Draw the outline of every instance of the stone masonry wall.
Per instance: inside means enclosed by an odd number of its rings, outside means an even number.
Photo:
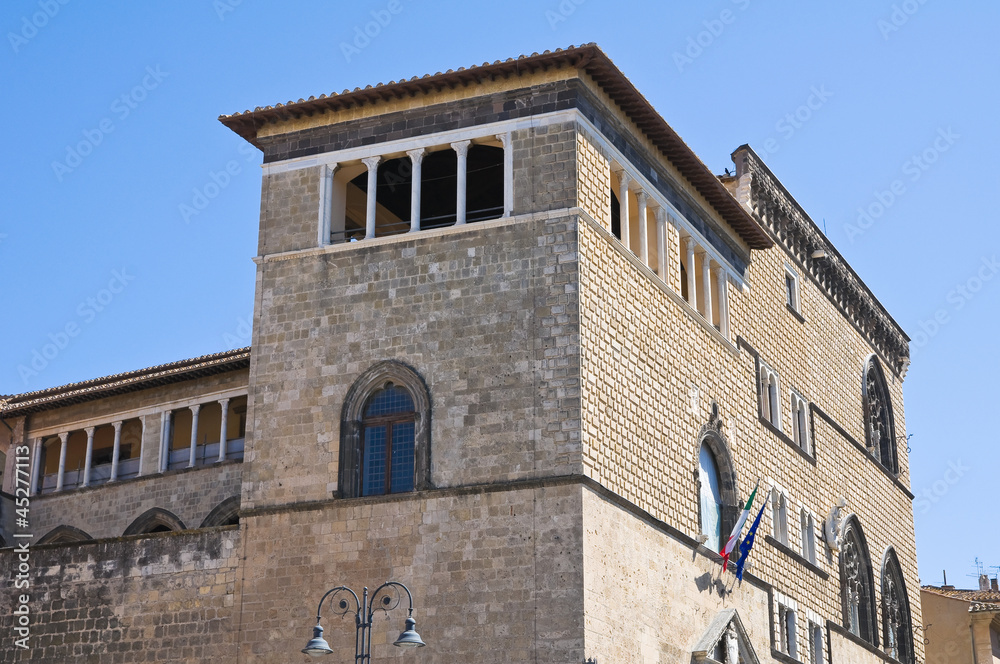
[[[590,490],[583,490],[583,502],[586,656],[600,662],[691,662],[691,647],[699,641],[722,607],[736,609],[758,658],[763,662],[771,662],[768,592],[747,579],[737,586],[728,575],[720,577],[720,564],[704,555],[695,554],[688,545],[629,513]]]
[[[331,501],[306,509],[249,515],[245,521],[247,542],[240,662],[247,664],[292,662],[311,635],[318,601],[327,589],[346,584],[360,594],[364,585],[372,591],[385,580],[397,580],[408,586],[413,595],[417,630],[428,645],[415,653],[390,646],[402,629],[406,606],[385,616],[377,614],[372,631],[372,661],[439,663],[583,662],[581,487],[576,483],[549,486],[509,487],[494,491],[451,490],[386,497]],[[325,604],[322,613],[326,640],[347,659],[354,637],[354,620],[336,617],[333,604]]]
[[[198,528],[204,519],[215,507],[228,498],[240,495],[241,478],[243,463],[230,461],[225,463],[173,471],[89,488],[36,496],[31,499],[30,516],[31,531],[37,540],[57,526],[68,525],[82,530],[95,539],[121,536],[132,521],[151,508],[159,508],[169,511],[179,518],[187,528]]]
[[[236,662],[235,647],[238,631],[237,567],[241,548],[240,531],[233,526],[192,533],[170,533],[81,544],[44,546],[29,550],[31,588],[15,591],[9,587],[2,595],[0,662],[45,662],[49,664],[122,664],[137,662]],[[30,633],[27,650],[14,646],[13,613],[19,592],[29,594]],[[0,551],[0,565],[5,579],[13,579],[19,561],[12,550]]]
[[[579,473],[579,405],[575,228],[566,218],[501,221],[334,247],[326,253],[265,262],[260,266],[253,376],[254,389],[247,445],[244,508],[330,498],[337,488],[341,413],[346,393],[358,376],[379,361],[396,360],[412,366],[427,384],[431,400],[431,483],[440,487]]]
[[[755,359],[710,335],[697,313],[668,295],[653,280],[622,255],[619,243],[588,223],[580,223],[581,377],[584,420],[584,461],[587,474],[616,493],[692,537],[699,532],[696,486],[698,432],[708,421],[711,401],[719,402],[723,428],[735,460],[740,497],[745,500],[759,477],[767,490],[775,479],[789,494],[789,549],[801,551],[799,509],[804,506],[814,515],[819,535],[824,517],[839,497],[847,497],[852,511],[857,513],[868,541],[878,595],[882,554],[890,544],[897,550],[908,588],[914,624],[921,624],[910,498],[862,453],[819,418],[814,418],[817,456],[815,465],[759,422]],[[793,386],[861,441],[861,371],[870,347],[810,283],[802,281],[804,325],[785,310],[782,249],[754,253],[746,291],[728,286],[732,335],[744,337],[780,375],[784,432],[791,431],[789,387]],[[822,576],[775,547],[758,545],[754,573],[803,606],[841,624],[838,561],[828,557],[822,540],[815,541]],[[899,435],[905,430],[900,385],[890,384]],[[900,449],[901,481],[907,482],[905,449]],[[768,509],[762,524],[762,535],[773,531]]]

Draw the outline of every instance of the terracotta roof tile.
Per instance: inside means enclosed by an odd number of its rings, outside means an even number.
[[[596,44],[590,43],[501,61],[406,79],[333,93],[220,116],[218,120],[255,146],[258,129],[264,125],[362,105],[504,77],[562,66],[572,66],[585,71],[632,120],[641,131],[740,235],[751,249],[766,249],[773,246],[773,241],[748,212],[740,205],[719,180]]]
[[[20,415],[156,386],[249,367],[251,351],[250,346],[222,352],[64,385],[0,398],[0,417]]]

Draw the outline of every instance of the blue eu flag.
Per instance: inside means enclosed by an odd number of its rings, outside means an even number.
[[[741,582],[743,577],[744,566],[749,553],[754,543],[755,537],[764,509],[767,504],[766,500],[760,510],[747,534],[746,538],[740,545],[740,556],[737,562],[736,576]]]

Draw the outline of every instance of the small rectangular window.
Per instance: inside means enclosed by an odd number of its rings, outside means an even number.
[[[786,302],[787,306],[796,312],[800,314],[800,299],[798,277],[797,273],[789,266],[785,264],[785,284]]]
[[[809,622],[810,649],[810,664],[823,664],[824,660],[823,655],[824,651],[823,646],[823,635],[821,627],[815,623]]]
[[[801,523],[802,553],[803,557],[811,563],[816,565],[815,540],[815,522],[813,516],[803,508],[801,515]]]
[[[772,521],[774,536],[775,540],[787,546],[788,542],[787,509],[787,497],[775,488],[772,492]]]
[[[778,608],[778,649],[793,658],[797,658],[796,625],[795,611],[779,603]]]
[[[808,420],[807,415],[808,405],[804,398],[792,389],[791,394],[791,406],[793,438],[794,443],[805,453],[812,455],[810,444],[807,424]]]
[[[760,368],[759,372],[761,401],[760,408],[760,416],[781,431],[781,416],[779,404],[780,396],[780,384],[778,374],[760,360]]]

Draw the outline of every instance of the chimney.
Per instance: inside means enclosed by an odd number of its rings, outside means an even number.
[[[979,577],[979,591],[986,591],[990,590],[990,582],[989,577],[985,574],[981,574]]]
[[[991,589],[994,591],[1000,591],[1000,587],[998,587],[998,579],[995,577],[991,579]]]

